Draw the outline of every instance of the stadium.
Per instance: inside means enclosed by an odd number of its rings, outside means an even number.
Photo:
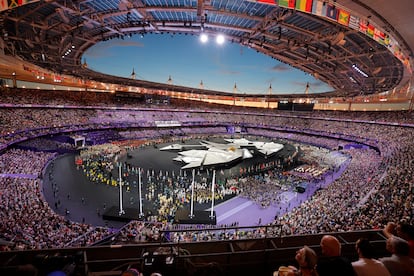
[[[413,150],[414,132],[412,76],[414,40],[409,19],[414,6],[409,0],[398,1],[398,5],[370,0],[346,1],[294,0],[220,1],[216,0],[80,1],[20,1],[0,1],[0,100],[1,266],[1,275],[203,275],[276,275],[282,266],[297,266],[297,275],[349,275],[346,270],[322,271],[328,259],[325,240],[336,241],[342,256],[358,275],[356,262],[362,258],[380,259],[391,275],[413,275]],[[256,51],[308,74],[332,87],[332,92],[312,93],[307,85],[302,94],[272,93],[271,89],[261,94],[226,92],[186,86],[111,75],[91,70],[83,58],[86,51],[98,43],[152,34],[203,36],[223,35],[227,41]],[[386,258],[397,255],[405,260],[406,271],[396,272],[387,266]],[[309,249],[318,256],[318,264],[302,265],[298,253]],[[373,252],[364,256],[360,240],[368,240]],[[394,242],[409,248],[402,253],[390,245]]]

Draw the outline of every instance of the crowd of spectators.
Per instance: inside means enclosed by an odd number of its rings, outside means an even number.
[[[41,172],[47,161],[53,158],[57,154],[53,153],[47,153],[37,152],[19,149],[11,149],[4,152],[0,156],[0,168],[2,174],[16,174],[33,175],[39,177]]]
[[[49,138],[49,139],[42,137],[38,138],[29,140],[19,143],[19,147],[23,149],[32,150],[43,151],[47,152],[72,151],[76,149],[76,145],[73,143],[58,141]]]
[[[4,152],[0,155],[0,160],[2,177],[0,179],[1,190],[0,197],[0,217],[2,218],[0,224],[0,232],[3,239],[14,242],[12,248],[21,250],[26,249],[58,248],[66,246],[75,240],[83,246],[94,243],[110,233],[108,229],[96,228],[90,225],[75,223],[68,220],[64,216],[56,215],[45,200],[42,192],[41,173],[46,163],[54,157],[57,153],[40,152],[18,149],[11,149]]]
[[[377,149],[357,149],[343,150],[352,160],[346,172],[329,187],[318,192],[310,199],[290,212],[277,219],[274,224],[284,224],[283,235],[382,228],[391,218],[413,224],[413,162],[414,156],[412,128],[398,125],[399,123],[414,124],[414,115],[408,112],[376,113],[334,112],[316,111],[310,117],[308,113],[289,113],[277,112],[269,115],[268,111],[216,110],[195,110],[193,106],[182,110],[161,112],[153,109],[136,109],[123,102],[122,114],[115,109],[97,112],[111,105],[111,101],[100,101],[110,96],[95,95],[89,99],[80,100],[85,93],[70,94],[69,98],[55,97],[51,100],[52,92],[42,92],[35,98],[30,98],[30,103],[50,106],[38,109],[20,105],[29,104],[27,95],[32,95],[24,91],[20,94],[1,92],[0,103],[16,104],[0,109],[0,120],[3,126],[0,132],[0,144],[13,143],[31,135],[36,136],[43,135],[53,130],[69,130],[75,126],[108,125],[122,123],[124,116],[133,123],[149,120],[153,121],[171,119],[182,121],[186,125],[176,132],[186,136],[192,133],[202,135],[207,130],[217,131],[216,124],[225,124],[243,125],[251,135],[298,141],[334,149],[349,143],[364,143]],[[4,178],[1,183],[2,187],[2,217],[15,219],[2,219],[2,226],[7,239],[14,239],[18,236],[24,236],[28,243],[24,248],[60,247],[84,235],[86,242],[105,235],[93,234],[93,227],[82,224],[73,223],[53,213],[42,198],[39,188],[39,179],[27,180],[16,178]],[[36,153],[15,149],[4,152],[0,156],[2,173],[15,174],[32,174],[38,176],[46,162],[54,154]],[[57,106],[61,104],[72,104],[82,106],[95,105],[102,102],[101,109],[85,108],[62,108]],[[124,131],[128,139],[140,138],[141,130]],[[25,205],[36,206],[29,212],[20,217],[16,215]],[[145,137],[149,137],[154,131],[158,131],[163,136],[171,134],[168,130],[154,130],[146,129]],[[43,226],[35,229],[28,226],[34,221]],[[54,235],[47,235],[48,230],[57,230]],[[102,119],[99,114],[106,114]],[[46,222],[46,217],[51,218]]]
[[[44,200],[41,193],[40,179],[1,178],[1,201],[0,212],[1,216],[0,227],[0,231],[3,239],[14,242],[12,248],[17,250],[32,249],[57,248],[63,248],[81,236],[85,237],[80,245],[85,246],[103,238],[108,231],[99,231],[100,235],[94,234],[87,235],[87,233],[93,231],[94,227],[89,225],[71,222],[64,217],[56,214]]]
[[[278,236],[281,234],[280,227],[272,225],[259,227],[240,227],[236,222],[232,224],[215,226],[216,225],[188,225],[172,224],[167,222],[145,221],[131,221],[119,231],[114,240],[114,244],[129,244],[151,242],[170,242],[179,243],[192,242],[215,241],[233,240],[256,239]]]
[[[366,150],[362,153],[360,149],[348,151],[352,158],[347,170],[342,174],[341,178],[330,185],[326,188],[318,191],[312,197],[290,212],[278,218],[274,223],[286,225],[284,228],[285,234],[311,234],[323,232],[329,232],[348,231],[358,229],[374,228],[378,225],[356,225],[352,223],[352,218],[359,215],[358,205],[363,198],[375,185],[376,181],[369,179],[373,178],[380,161],[376,152],[372,150]],[[375,224],[380,222],[374,221]],[[364,223],[371,223],[367,221]]]

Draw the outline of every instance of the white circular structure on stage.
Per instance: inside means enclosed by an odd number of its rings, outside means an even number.
[[[191,145],[185,144],[174,144],[161,148],[162,151],[173,150],[178,150],[178,156],[172,160],[185,163],[187,164],[180,169],[188,169],[206,166],[223,165],[233,162],[254,157],[251,151],[248,149],[251,148],[263,155],[268,156],[272,155],[280,151],[284,146],[281,144],[271,142],[251,141],[243,138],[241,139],[224,139],[228,144],[217,143],[203,140],[198,144]]]

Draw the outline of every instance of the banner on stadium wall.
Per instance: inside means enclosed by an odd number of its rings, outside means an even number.
[[[180,127],[181,125],[182,124],[178,121],[156,121],[154,122],[157,128],[158,127]]]
[[[263,3],[267,4],[276,5],[276,0],[258,0],[255,2]]]
[[[278,0],[246,0],[249,2],[259,3],[263,4],[274,5],[278,4],[275,2]]]
[[[312,12],[313,0],[296,0],[296,10],[298,10],[304,12],[310,13]]]
[[[5,10],[10,9],[21,6],[27,4],[35,2],[37,2],[40,0],[0,0],[0,12]]]
[[[359,30],[359,28],[360,18],[354,15],[350,15],[348,27],[350,27],[350,28],[355,30]]]
[[[313,3],[312,10],[312,14],[320,16],[324,16],[326,13],[326,3],[320,0],[315,0]]]
[[[278,4],[280,7],[291,8],[291,9],[295,8],[295,0],[278,0]]]
[[[344,10],[340,9],[338,13],[338,23],[343,24],[341,25],[349,26],[350,17],[350,13]]]
[[[8,9],[8,0],[0,0],[0,12]]]
[[[383,45],[387,45],[385,43],[385,33],[378,29],[375,29],[374,32],[374,40],[378,42]]]
[[[326,12],[325,16],[329,19],[334,20],[332,21],[337,21],[338,14],[338,10],[335,5],[331,4],[326,4],[328,5],[324,4],[327,6],[326,11]]]
[[[374,36],[375,31],[375,27],[371,24],[369,24],[367,25],[367,29],[366,33],[369,37],[373,38]]]

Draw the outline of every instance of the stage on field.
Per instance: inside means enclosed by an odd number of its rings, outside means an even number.
[[[198,210],[193,212],[193,217],[190,217],[190,210],[186,209],[178,209],[176,212],[174,219],[174,223],[177,224],[201,224],[216,225],[216,214],[214,210],[213,213],[213,217],[211,217],[211,212],[209,211],[202,211]]]
[[[119,212],[119,207],[117,206],[113,206],[107,210],[103,215],[103,219],[106,220],[117,221],[128,222],[132,220],[142,220],[146,217],[140,217],[139,215],[139,211],[138,209],[130,208],[124,208],[124,214],[120,215]]]

